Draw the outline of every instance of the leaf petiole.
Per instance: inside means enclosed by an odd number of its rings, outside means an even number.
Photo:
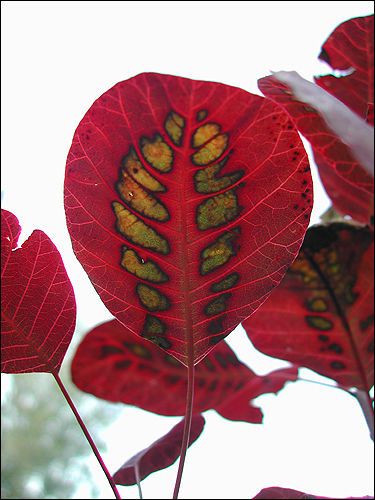
[[[77,410],[64,385],[57,372],[51,372],[56,381],[60,389],[76,418],[78,423],[81,428],[95,455],[112,489],[116,499],[121,500],[121,497],[114,482],[112,477],[107,468],[94,442]]]
[[[175,486],[173,494],[173,500],[177,499],[180,487],[184,465],[187,450],[190,436],[190,432],[192,419],[193,408],[194,388],[194,365],[191,363],[189,363],[188,368],[188,374],[187,395],[186,406],[185,421],[183,437],[182,441],[180,458],[179,463]]]
[[[143,496],[141,487],[141,483],[139,469],[139,463],[136,463],[134,467],[134,471],[137,484],[138,488],[139,496],[140,500],[143,500]]]

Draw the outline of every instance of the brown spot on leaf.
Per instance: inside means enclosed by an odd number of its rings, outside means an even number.
[[[100,359],[107,358],[105,357],[111,356],[115,354],[124,354],[124,351],[121,349],[115,346],[109,345],[105,345],[101,347],[100,355]]]
[[[342,346],[336,343],[333,343],[328,346],[328,349],[334,352],[339,354],[343,352],[343,350]]]
[[[119,360],[121,361],[117,361],[114,365],[115,369],[127,369],[132,363],[132,361],[130,360]]]
[[[318,336],[318,339],[323,342],[325,342],[329,341],[329,336],[322,334]]]
[[[335,370],[342,370],[346,368],[346,366],[343,362],[335,360],[336,361],[331,362],[330,366]]]

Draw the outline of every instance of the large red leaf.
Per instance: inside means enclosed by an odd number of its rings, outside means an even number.
[[[138,477],[139,482],[154,472],[168,467],[174,463],[180,455],[184,426],[184,419],[172,428],[170,432],[152,444],[147,448],[138,453],[123,464],[113,477],[116,483],[121,485],[130,486],[138,483],[137,478]],[[193,415],[191,423],[191,428],[188,447],[195,442],[203,431],[205,421],[202,415]]]
[[[103,301],[114,316],[134,332],[157,344],[186,365],[197,363],[243,319],[247,317],[263,302],[278,283],[297,254],[309,221],[312,202],[312,185],[307,158],[298,134],[284,112],[269,100],[223,84],[197,81],[171,76],[146,73],[117,84],[96,100],[77,128],[67,160],[65,187],[65,204],[68,226],[75,252]]]
[[[117,321],[113,320],[98,326],[87,334],[79,346],[72,362],[72,379],[80,389],[106,400],[134,405],[143,409],[164,415],[174,416],[185,415],[187,378],[186,368],[174,358],[146,340],[134,335]],[[258,376],[237,359],[236,355],[224,341],[217,345],[195,369],[194,413],[200,413],[209,409],[214,409],[228,419],[259,423],[263,420],[261,409],[252,406],[249,402],[261,394],[279,391],[288,380],[296,380],[298,371],[294,368],[289,368],[272,372],[264,376]]]
[[[325,61],[335,70],[349,71],[349,75],[337,77],[333,75],[326,75],[315,78],[316,83],[346,104],[351,109],[373,124],[374,88],[374,15],[351,19],[339,25],[331,34],[322,47],[319,59]]]
[[[336,210],[342,214],[350,215],[360,222],[367,223],[372,220],[373,212],[373,194],[374,184],[373,177],[357,159],[362,158],[364,148],[358,145],[361,134],[359,130],[360,121],[357,116],[353,114],[353,121],[359,122],[355,126],[343,127],[347,120],[340,119],[341,113],[345,109],[338,100],[336,105],[329,104],[333,117],[330,126],[334,121],[336,115],[337,127],[347,131],[345,139],[349,139],[354,144],[354,148],[350,148],[327,124],[325,120],[329,119],[330,113],[324,118],[322,112],[302,101],[301,91],[299,101],[294,95],[295,91],[290,84],[282,83],[276,76],[264,77],[258,81],[259,87],[264,94],[282,106],[289,114],[302,134],[308,139],[311,144],[322,182],[330,197]],[[366,143],[373,156],[373,135],[367,125],[363,122],[364,135],[366,139]],[[302,90],[307,103],[314,94],[313,88],[307,88]],[[366,168],[370,169],[374,162],[369,159],[369,155],[365,155]],[[287,78],[281,73],[282,79],[295,82],[286,73]],[[347,115],[351,111],[346,107]],[[316,86],[316,90],[323,91]],[[322,109],[325,105],[322,101]]]
[[[335,380],[340,384],[347,387],[356,387],[367,391],[373,386],[374,330],[373,235],[370,230],[343,223],[333,223],[327,226],[313,226],[308,230],[299,255],[288,271],[281,285],[253,316],[245,321],[243,325],[255,347],[271,356],[288,360],[300,366],[307,367]]]
[[[74,331],[76,314],[76,306],[72,286],[66,273],[60,254],[52,242],[42,231],[35,230],[21,248],[16,247],[21,230],[17,218],[10,212],[1,210],[1,270],[2,274],[1,293],[1,371],[8,373],[47,372],[58,372]]]
[[[283,499],[287,500],[292,499],[329,499],[330,497],[317,496],[305,493],[292,489],[277,487],[269,487],[261,490],[252,500],[264,500],[268,499],[272,500],[277,499]],[[370,499],[374,497],[366,496],[364,497],[346,497],[349,499]]]

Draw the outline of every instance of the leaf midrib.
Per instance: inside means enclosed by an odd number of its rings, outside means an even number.
[[[344,310],[341,305],[329,280],[314,259],[313,255],[306,249],[304,251],[307,259],[324,284],[333,302],[343,326],[348,338],[356,365],[365,391],[369,391],[369,385],[363,364],[362,363],[360,354],[352,331]]]

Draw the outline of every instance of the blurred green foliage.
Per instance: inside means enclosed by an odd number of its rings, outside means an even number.
[[[74,416],[62,395],[52,375],[44,374],[2,375],[4,378],[1,407],[1,499],[29,499],[52,498],[59,499],[80,498],[78,489],[84,489],[86,498],[98,498],[98,491],[87,460],[92,457],[92,451],[76,421]],[[98,437],[101,429],[105,428],[118,417],[120,410],[119,406],[102,401],[82,393],[73,386],[63,368],[61,378],[83,419],[101,453],[105,450],[105,445]]]

